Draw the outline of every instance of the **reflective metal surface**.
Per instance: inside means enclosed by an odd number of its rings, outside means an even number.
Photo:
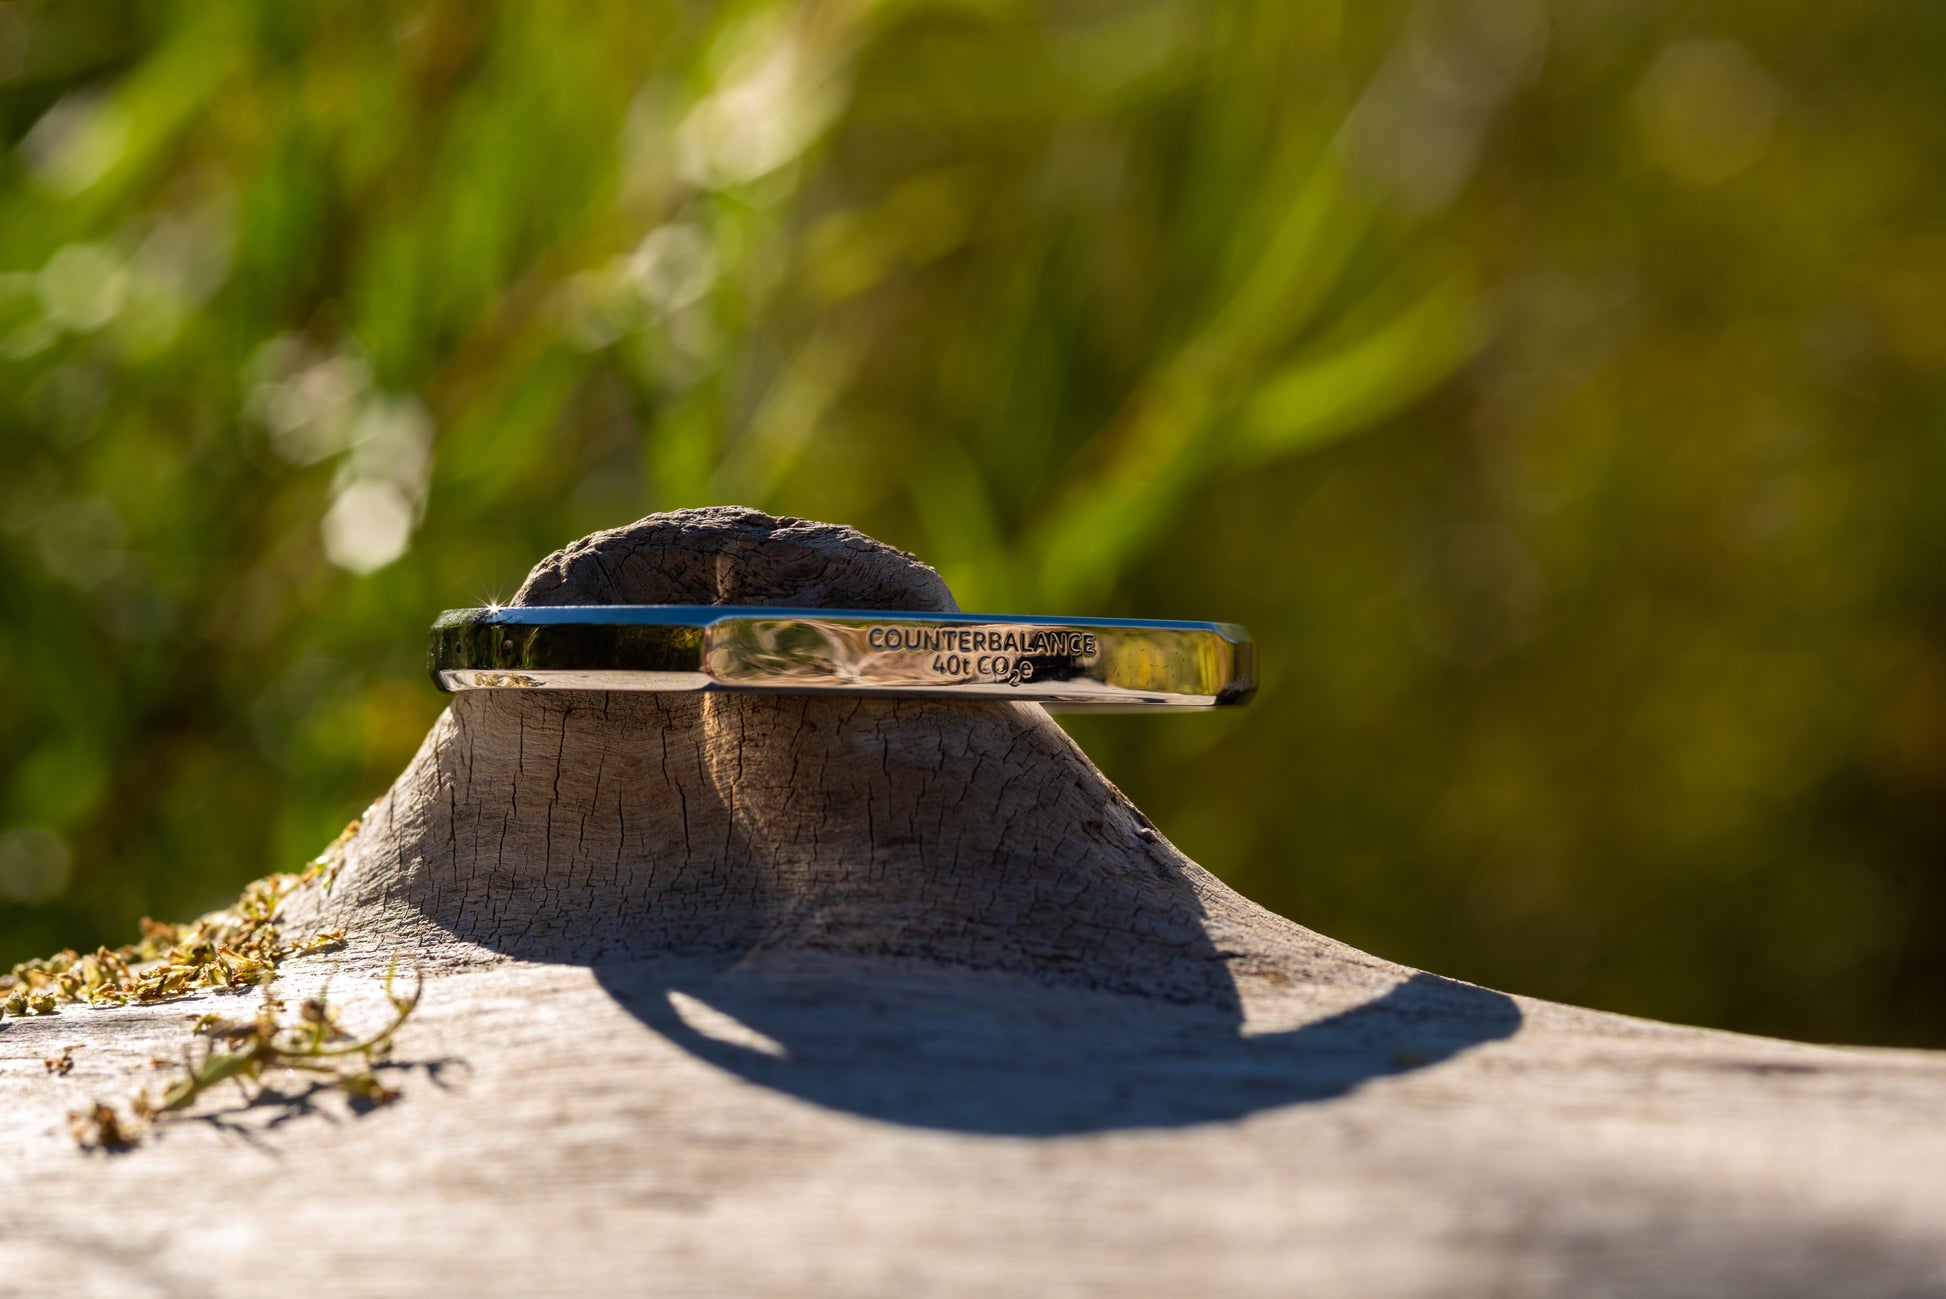
[[[702,606],[559,606],[453,610],[433,624],[428,664],[435,683],[447,691],[495,688],[682,691],[724,689],[961,697],[984,696],[1093,708],[1204,708],[1243,703],[1255,690],[1254,647],[1241,627],[1218,623]]]

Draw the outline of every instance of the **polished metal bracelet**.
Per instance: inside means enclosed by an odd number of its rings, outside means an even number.
[[[447,691],[500,688],[661,691],[733,690],[1002,698],[1092,709],[1203,708],[1243,703],[1255,689],[1254,647],[1242,627],[1219,623],[721,606],[614,605],[493,607],[447,611],[432,626],[428,665],[435,684]]]

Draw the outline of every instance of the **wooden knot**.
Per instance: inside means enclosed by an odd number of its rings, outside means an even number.
[[[656,514],[625,527],[598,532],[550,555],[535,567],[511,603],[517,605],[624,604],[781,605],[909,611],[957,611],[951,592],[935,571],[911,555],[877,541],[852,528],[768,514],[744,507],[712,507]]]

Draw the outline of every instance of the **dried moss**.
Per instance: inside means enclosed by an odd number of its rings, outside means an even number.
[[[0,979],[0,1015],[53,1015],[66,1005],[112,1006],[166,1001],[206,990],[262,991],[256,1016],[240,1021],[209,1013],[196,1020],[181,1062],[151,1061],[177,1073],[156,1093],[140,1089],[122,1109],[99,1100],[69,1115],[70,1130],[83,1148],[115,1151],[133,1147],[157,1120],[187,1111],[215,1087],[234,1082],[252,1104],[267,1093],[263,1078],[273,1071],[303,1076],[309,1089],[334,1089],[359,1106],[386,1104],[399,1094],[378,1078],[396,1033],[418,1004],[419,987],[406,994],[395,991],[395,972],[388,969],[383,986],[393,1018],[378,1030],[360,1038],[340,1027],[338,1011],[322,993],[303,1002],[293,1017],[271,987],[278,968],[288,958],[337,948],[346,941],[342,929],[324,929],[297,940],[287,940],[278,923],[283,902],[307,883],[329,888],[343,862],[345,846],[361,824],[353,821],[325,852],[299,872],[273,875],[248,885],[234,906],[180,926],[143,919],[141,941],[84,955],[71,950],[17,965]],[[64,1076],[72,1069],[71,1047],[44,1062],[50,1075]]]
[[[286,958],[341,947],[345,936],[341,929],[324,929],[296,941],[287,941],[276,923],[283,901],[301,885],[315,882],[328,889],[342,864],[345,846],[361,824],[354,820],[325,851],[300,872],[276,874],[248,885],[234,906],[180,926],[142,918],[140,941],[113,949],[101,947],[86,955],[70,950],[18,964],[0,978],[0,1017],[56,1014],[63,1004],[118,1005],[166,1001],[206,989],[245,989],[259,985]]]
[[[388,969],[383,987],[394,1014],[378,1032],[359,1038],[339,1026],[337,1009],[322,994],[304,1001],[294,1017],[286,1017],[284,1000],[275,996],[266,978],[258,1013],[250,1020],[230,1020],[212,1013],[197,1019],[179,1073],[156,1096],[143,1088],[130,1099],[126,1118],[113,1106],[99,1102],[69,1115],[71,1132],[82,1147],[120,1151],[136,1144],[150,1125],[172,1114],[186,1112],[209,1091],[229,1082],[239,1087],[250,1105],[266,1095],[265,1075],[282,1071],[306,1077],[309,1091],[324,1089],[339,1091],[356,1105],[375,1106],[395,1101],[399,1093],[381,1081],[378,1072],[391,1052],[394,1035],[416,1008],[422,987],[417,981],[410,995],[394,991],[395,971]]]

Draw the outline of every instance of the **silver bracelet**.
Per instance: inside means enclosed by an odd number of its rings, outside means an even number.
[[[447,611],[432,626],[428,665],[435,684],[447,691],[500,688],[659,691],[733,690],[1001,698],[1097,709],[1200,708],[1242,704],[1255,690],[1254,646],[1242,627],[1221,623],[721,606],[616,605],[496,607]]]

